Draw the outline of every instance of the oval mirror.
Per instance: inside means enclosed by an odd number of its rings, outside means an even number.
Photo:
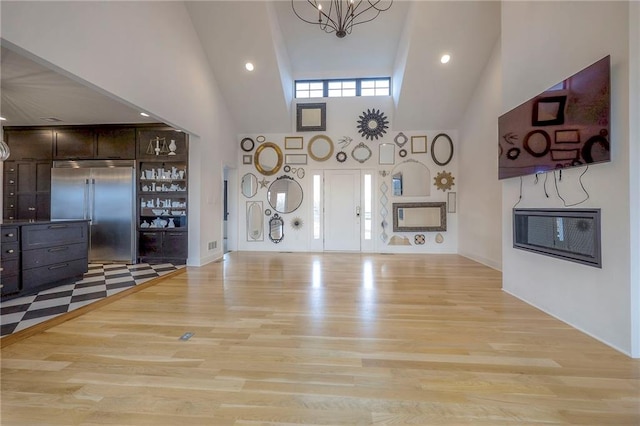
[[[416,197],[421,196],[429,196],[431,186],[430,171],[427,166],[420,162],[415,160],[410,159],[404,161],[396,166],[391,172],[392,186],[392,196],[399,196]]]
[[[301,205],[303,198],[303,190],[299,183],[289,176],[282,176],[270,184],[267,195],[269,205],[277,212],[282,213],[290,213],[296,210]]]
[[[244,196],[248,198],[255,196],[258,190],[258,181],[256,176],[251,173],[248,173],[243,176],[241,183],[241,191]]]
[[[263,217],[262,202],[247,202],[247,241],[263,241]]]
[[[262,174],[267,176],[276,174],[281,168],[283,161],[283,155],[279,146],[271,142],[265,142],[258,147],[255,153],[254,162],[257,170]]]
[[[325,161],[330,158],[333,154],[334,150],[334,146],[332,140],[328,136],[324,135],[316,135],[309,141],[308,146],[308,150],[309,156],[313,159],[317,161]]]
[[[433,140],[431,146],[431,155],[432,159],[436,164],[440,166],[444,166],[448,164],[451,160],[453,156],[454,152],[454,148],[453,143],[451,139],[447,134],[441,133],[436,136]]]
[[[273,215],[269,221],[269,237],[271,241],[275,243],[279,243],[283,239],[284,235],[284,221],[277,213]]]
[[[372,152],[368,146],[362,142],[357,145],[353,149],[351,154],[354,159],[361,163],[363,163],[368,160],[372,156]]]

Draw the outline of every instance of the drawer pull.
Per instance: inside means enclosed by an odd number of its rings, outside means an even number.
[[[52,253],[53,252],[65,251],[69,249],[68,245],[63,247],[57,247],[49,249],[48,252]]]
[[[28,210],[30,211],[34,211],[37,209],[34,207],[29,207]]]
[[[9,233],[5,235],[8,237],[14,237],[14,234],[13,233]]]
[[[16,182],[13,180],[9,180],[9,184],[13,184]]]
[[[5,252],[9,253],[14,253],[14,249],[10,249]]]
[[[65,264],[57,265],[49,267],[48,269],[51,270],[59,269],[64,268],[69,266],[69,264],[67,263]]]
[[[51,225],[47,227],[49,228],[47,229],[59,229],[65,228],[69,227],[66,225]]]

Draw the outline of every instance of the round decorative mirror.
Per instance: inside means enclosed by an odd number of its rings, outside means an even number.
[[[325,161],[330,158],[333,154],[334,148],[333,142],[328,136],[324,135],[317,135],[310,139],[307,147],[309,155],[311,158],[317,161]]]
[[[301,205],[303,198],[303,190],[299,183],[289,176],[281,176],[270,185],[267,194],[268,202],[272,209],[277,212],[285,214],[293,212]]]
[[[358,125],[359,133],[366,139],[377,139],[385,134],[389,123],[385,114],[376,109],[370,110],[369,109],[360,116],[359,115]]]
[[[362,142],[355,146],[351,154],[354,159],[361,163],[363,163],[371,157],[372,153],[371,149],[366,145]]]
[[[431,145],[431,155],[432,159],[436,164],[440,166],[444,166],[448,164],[451,160],[453,156],[454,152],[454,148],[453,143],[451,139],[447,134],[442,133],[435,136]]]
[[[244,196],[248,198],[255,196],[258,190],[258,181],[256,176],[251,173],[247,173],[242,177],[241,186],[241,191]]]
[[[279,146],[271,142],[265,142],[258,147],[255,153],[254,161],[256,168],[261,174],[269,176],[277,173],[281,168],[283,161],[283,155]]]
[[[241,144],[241,149],[246,152],[249,152],[253,150],[255,145],[253,139],[247,137],[247,138],[242,139]]]

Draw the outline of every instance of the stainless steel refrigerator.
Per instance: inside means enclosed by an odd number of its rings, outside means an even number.
[[[83,161],[54,161],[51,175],[51,219],[90,219],[90,238],[89,261],[93,263],[135,263],[136,255],[135,222],[135,160],[85,160]]]

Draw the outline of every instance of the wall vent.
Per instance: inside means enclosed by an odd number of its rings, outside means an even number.
[[[601,268],[602,264],[601,259],[600,209],[513,209],[513,247],[520,249]]]

